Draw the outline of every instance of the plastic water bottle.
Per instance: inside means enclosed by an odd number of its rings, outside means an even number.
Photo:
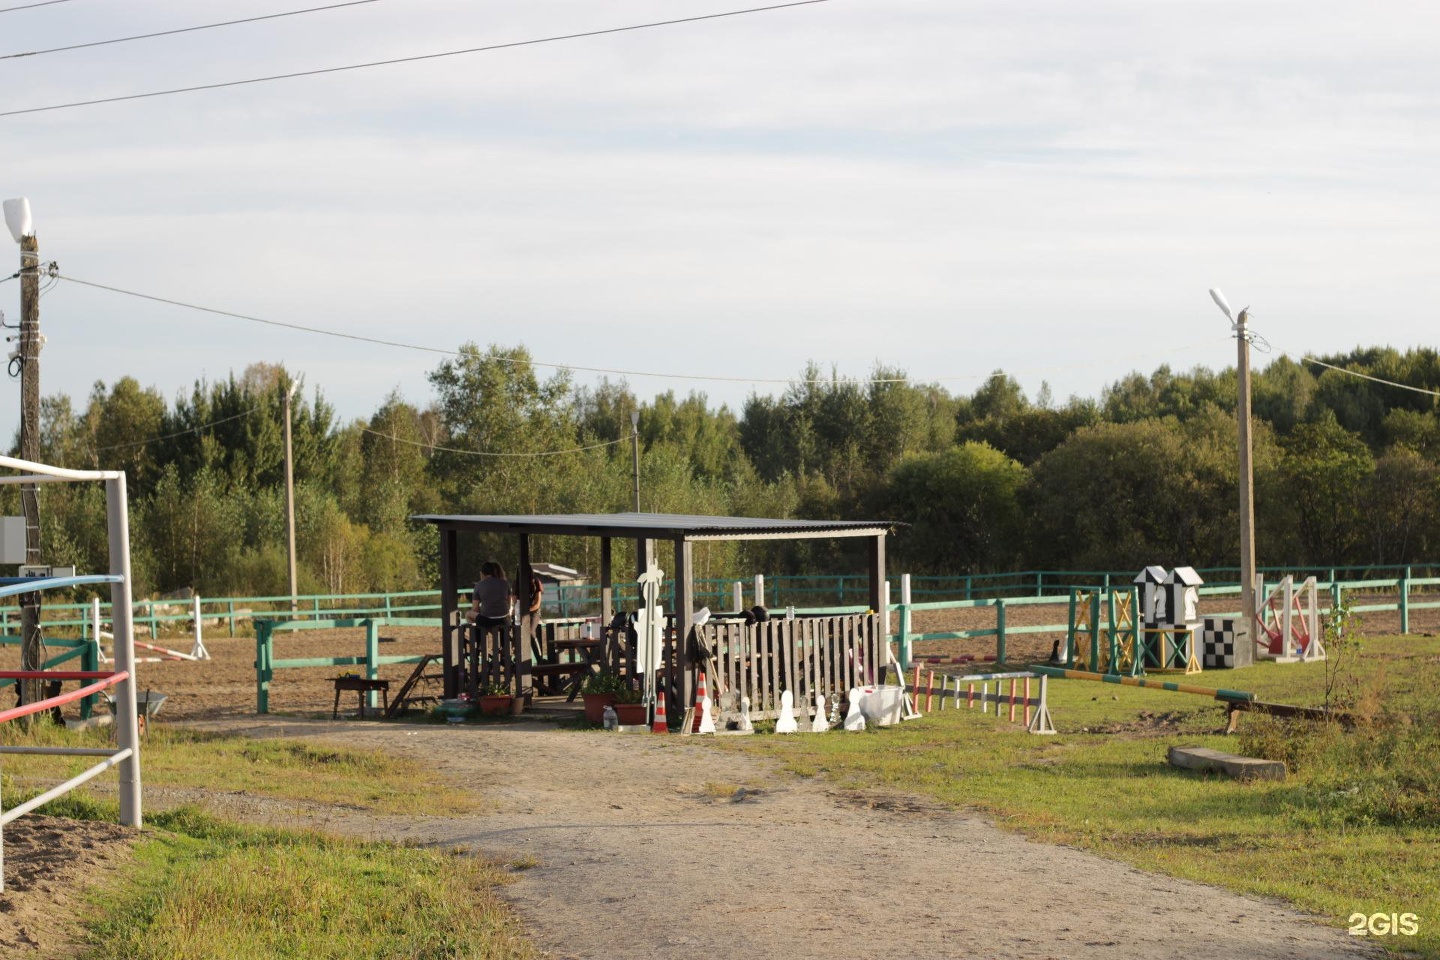
[[[604,707],[603,718],[603,725],[605,730],[612,731],[616,729],[618,725],[618,717],[612,705],[608,704]]]

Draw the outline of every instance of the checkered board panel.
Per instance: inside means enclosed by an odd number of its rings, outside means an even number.
[[[1233,668],[1235,664],[1235,620],[1228,618],[1204,618],[1202,634],[1202,666],[1204,670],[1226,668]]]

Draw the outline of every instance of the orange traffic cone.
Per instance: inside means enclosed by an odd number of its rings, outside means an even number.
[[[668,721],[666,716],[665,701],[665,696],[663,688],[657,692],[657,700],[652,727],[652,733],[668,733]]]
[[[703,701],[708,696],[707,689],[705,671],[699,671],[694,707],[694,717],[691,732],[699,732],[703,713]]]

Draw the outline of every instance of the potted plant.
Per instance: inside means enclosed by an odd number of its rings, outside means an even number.
[[[622,692],[617,695],[617,699],[613,707],[616,713],[618,723],[622,725],[646,725],[648,718],[648,706],[641,702],[642,696],[641,691],[632,688],[627,684]]]
[[[621,695],[629,692],[629,684],[620,675],[607,671],[592,673],[585,678],[582,690],[586,721],[595,724],[603,723],[604,707],[618,703]]]
[[[484,688],[479,699],[480,713],[485,716],[502,716],[511,714],[513,698],[507,686],[499,683],[492,683]]]

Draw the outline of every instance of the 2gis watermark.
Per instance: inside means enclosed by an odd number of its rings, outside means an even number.
[[[1366,914],[1357,912],[1350,915],[1348,919],[1348,932],[1355,936],[1416,936],[1420,929],[1418,916],[1413,913],[1380,913]]]

